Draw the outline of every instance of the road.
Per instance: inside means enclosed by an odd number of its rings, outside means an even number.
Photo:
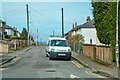
[[[2,77],[5,78],[100,78],[100,76],[95,74],[91,73],[89,69],[85,68],[80,64],[73,60],[69,61],[63,60],[49,60],[49,58],[45,56],[45,46],[36,46],[32,48],[26,52],[20,55],[19,56],[19,60],[15,63],[17,64],[7,66],[7,68],[6,69],[2,71]]]

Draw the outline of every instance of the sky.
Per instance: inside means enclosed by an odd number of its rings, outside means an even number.
[[[61,29],[62,25],[62,15],[61,8],[63,8],[64,16],[64,29],[65,27],[64,33],[67,33],[72,27],[73,23],[77,22],[78,25],[85,23],[86,21],[87,16],[90,16],[92,20],[93,19],[92,10],[91,2],[86,0],[84,1],[70,0],[65,2],[62,0],[60,1],[62,2],[58,2],[54,0],[51,1],[53,2],[49,2],[48,0],[43,1],[45,2],[40,1],[38,2],[35,0],[30,0],[29,2],[24,0],[25,1],[18,2],[14,0],[10,0],[12,1],[10,2],[3,0],[2,5],[0,7],[2,10],[0,12],[3,12],[1,13],[0,14],[0,19],[4,20],[9,25],[17,28],[17,30],[21,32],[24,27],[27,28],[26,19],[26,4],[28,4],[30,21],[29,20],[30,26],[30,33],[35,39],[36,41],[37,33],[37,28],[38,30],[38,35],[39,41],[44,41],[45,43],[48,39],[49,35],[52,35],[53,31],[55,32],[55,35],[61,35],[62,33]]]

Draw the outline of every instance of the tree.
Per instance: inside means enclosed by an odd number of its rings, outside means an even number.
[[[79,49],[79,51],[82,51],[83,46],[84,42],[84,38],[83,35],[79,34],[77,34],[75,35],[70,38],[71,44],[71,48],[74,50]],[[75,46],[76,45],[78,46]]]
[[[99,2],[92,2],[93,12],[94,19],[95,25],[97,32],[98,39],[99,39],[101,43],[108,44],[108,45],[110,44],[112,50],[113,58],[113,62],[115,59],[115,43],[116,39],[115,41],[116,37],[115,39],[116,21],[116,2],[101,2],[103,3]],[[120,15],[119,17],[119,36],[120,34]],[[119,7],[119,15],[120,13],[120,5]],[[120,35],[119,37],[119,45],[120,43]]]
[[[21,35],[21,39],[26,40],[27,40],[28,34],[27,30],[25,29],[27,28],[23,28]]]

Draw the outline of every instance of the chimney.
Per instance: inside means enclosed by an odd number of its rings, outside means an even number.
[[[75,28],[77,26],[77,22],[75,22]]]
[[[72,29],[74,29],[74,24],[73,22]]]
[[[91,19],[90,16],[88,16],[86,20],[88,23]]]

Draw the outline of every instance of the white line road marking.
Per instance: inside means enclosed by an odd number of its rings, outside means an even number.
[[[0,71],[6,70],[10,68],[0,68]]]
[[[70,78],[81,78],[72,74],[70,74]]]
[[[84,71],[87,73],[88,73],[88,71]]]
[[[0,71],[3,71],[4,69],[5,68],[0,68]]]

